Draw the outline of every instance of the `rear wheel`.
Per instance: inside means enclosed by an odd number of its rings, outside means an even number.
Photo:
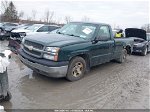
[[[75,81],[80,79],[84,76],[86,69],[86,64],[85,60],[81,57],[74,57],[76,58],[72,59],[69,65],[69,66],[66,78],[70,81]]]
[[[142,55],[145,56],[147,55],[148,49],[146,46],[142,52]]]
[[[125,62],[127,55],[127,50],[125,49],[123,49],[121,54],[119,58],[115,60],[118,62],[121,63]]]
[[[0,40],[4,41],[4,37],[2,37],[4,36],[0,37]]]

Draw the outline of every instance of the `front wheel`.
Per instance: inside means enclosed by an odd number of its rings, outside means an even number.
[[[69,65],[69,66],[66,78],[70,81],[75,81],[80,79],[84,76],[86,69],[86,64],[85,60],[81,57],[74,57],[76,58],[72,59]]]
[[[125,49],[123,49],[121,54],[119,58],[115,60],[118,62],[121,63],[125,62],[127,55],[127,50]]]

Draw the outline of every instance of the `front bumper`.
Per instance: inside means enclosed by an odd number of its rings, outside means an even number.
[[[68,65],[56,67],[51,67],[47,66],[34,62],[28,60],[23,57],[19,54],[18,53],[19,58],[22,62],[23,63],[30,68],[35,71],[41,74],[45,75],[49,77],[53,77],[57,78],[61,77],[65,77],[67,73],[68,67]]]
[[[139,52],[139,53],[143,52],[144,48],[144,45],[143,47],[139,47],[135,46],[137,47],[134,46],[133,48],[133,52]]]

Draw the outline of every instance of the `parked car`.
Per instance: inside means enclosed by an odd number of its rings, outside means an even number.
[[[15,30],[23,29],[27,29],[29,27],[33,25],[34,24],[21,24],[20,26],[19,24]]]
[[[3,28],[0,28],[0,40],[4,40],[5,38],[5,32]]]
[[[13,51],[11,52],[17,53],[17,51],[20,47],[20,44],[22,40],[26,35],[43,34],[47,33],[58,28],[60,28],[59,26],[53,25],[47,25],[39,24],[35,24],[33,25],[28,26],[30,27],[25,28],[23,27],[22,29],[22,27],[18,29],[13,30],[11,33],[11,39],[9,41],[8,47],[9,45],[9,48]]]
[[[118,61],[119,63],[123,63],[126,59],[128,49],[126,49],[127,45],[126,44],[127,38],[126,40],[122,39],[114,39],[110,25],[106,24],[98,23],[74,22],[70,22],[72,23],[67,24],[57,31],[57,33],[41,34],[29,36],[27,36],[23,39],[22,43],[22,47],[23,48],[19,49],[18,55],[21,61],[27,66],[33,70],[41,74],[51,77],[65,77],[69,80],[71,81],[75,81],[81,79],[84,75],[86,71],[89,71],[92,66],[94,66],[114,60]]]
[[[11,32],[11,38],[16,38],[21,41],[23,37],[25,37],[27,35],[31,35],[39,33],[43,33],[41,34],[47,33],[58,28],[61,28],[59,26],[55,25],[49,25],[39,24],[36,24],[32,25],[25,29],[16,29]]]
[[[125,34],[127,38],[133,38],[134,40],[133,53],[137,52],[142,54],[143,56],[147,55],[147,54],[150,50],[150,41],[149,34],[146,34],[146,31],[142,29],[134,28],[128,28],[126,29],[125,30]]]
[[[4,30],[4,37],[5,39],[9,39],[11,31],[16,28],[17,28],[18,24],[16,23],[4,22],[0,24],[0,28]]]
[[[10,39],[14,40],[18,40],[21,41],[22,40],[21,35],[17,34],[19,35],[15,37],[13,34],[15,33],[12,33],[12,32],[17,31],[26,30],[27,28],[32,26],[34,24],[21,24],[23,25],[19,25],[15,30],[11,31],[11,33]],[[20,32],[20,34],[21,34],[21,33]]]

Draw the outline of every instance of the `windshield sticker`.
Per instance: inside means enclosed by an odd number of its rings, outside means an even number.
[[[81,31],[84,32],[85,34],[89,34],[93,31],[91,29],[87,28],[86,28],[83,30]]]

